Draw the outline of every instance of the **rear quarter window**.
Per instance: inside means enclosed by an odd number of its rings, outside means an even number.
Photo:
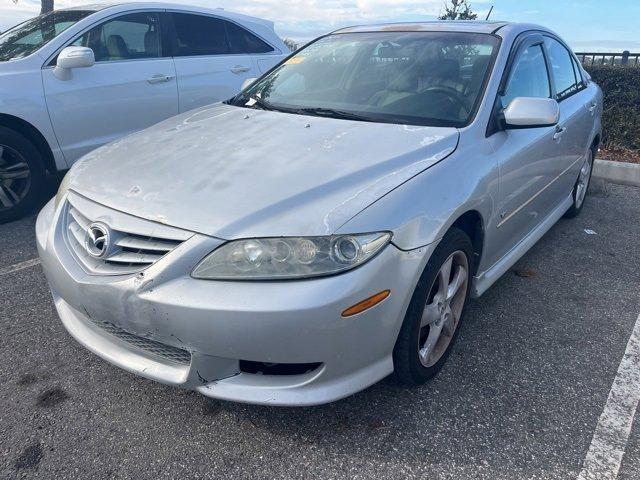
[[[271,46],[255,35],[242,27],[231,22],[226,22],[228,38],[230,48],[230,52],[234,54],[255,54],[272,52],[275,50]]]

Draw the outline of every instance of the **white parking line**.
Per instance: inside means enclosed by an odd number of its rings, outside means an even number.
[[[612,386],[603,412],[600,417],[578,480],[613,480],[617,478],[633,423],[635,414],[640,398],[640,315],[636,322]]]
[[[6,275],[12,273],[32,267],[40,264],[40,259],[33,259],[26,261],[22,262],[0,269],[0,276]]]

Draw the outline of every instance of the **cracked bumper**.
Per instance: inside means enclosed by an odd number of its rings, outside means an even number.
[[[392,350],[413,289],[431,251],[429,247],[411,252],[402,252],[391,245],[364,266],[342,275],[303,281],[273,282],[228,282],[196,280],[189,276],[192,266],[221,242],[217,239],[196,235],[140,274],[105,277],[86,274],[60,239],[58,216],[51,201],[39,215],[36,227],[38,247],[44,271],[51,287],[56,307],[63,324],[73,337],[87,348],[108,361],[135,374],[170,385],[196,390],[209,397],[250,403],[280,405],[316,405],[340,399],[370,386],[392,372]],[[168,360],[110,333],[99,326],[106,323],[133,335],[189,352],[191,361],[180,363]],[[259,375],[240,371],[240,360],[270,363],[320,363],[320,367],[303,375]],[[372,309],[350,318],[340,317],[346,308],[384,289],[391,289],[391,295]]]

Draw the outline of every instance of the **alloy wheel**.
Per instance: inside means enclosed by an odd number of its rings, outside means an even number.
[[[28,194],[31,186],[31,171],[29,165],[21,154],[14,149],[8,146],[0,144],[0,210],[7,210],[11,209],[20,203]]]
[[[458,250],[451,254],[441,267],[430,289],[423,312],[420,325],[418,352],[420,361],[424,367],[430,367],[434,365],[442,358],[453,338],[460,321],[467,294],[469,277],[469,268],[467,256],[463,251]]]
[[[588,188],[591,176],[591,173],[593,165],[593,154],[590,150],[586,159],[580,171],[578,182],[576,186],[575,201],[575,206],[578,210],[584,201]]]

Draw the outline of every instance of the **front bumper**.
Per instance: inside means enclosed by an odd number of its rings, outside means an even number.
[[[43,268],[52,290],[56,308],[65,327],[80,343],[106,360],[133,373],[167,384],[195,390],[209,397],[250,403],[278,405],[311,405],[327,403],[347,396],[367,387],[393,372],[392,351],[413,289],[433,246],[405,253],[391,245],[364,266],[341,275],[302,281],[257,282],[231,282],[196,280],[190,277],[191,268],[220,244],[220,240],[200,235],[195,235],[139,274],[108,276],[90,275],[80,266],[62,239],[61,206],[56,212],[51,201],[39,215],[36,226],[37,242]],[[276,375],[250,373],[242,370],[242,362],[258,362],[270,364],[314,364],[318,367],[305,373]],[[356,316],[343,319],[341,311],[387,288],[392,293],[385,301]],[[187,352],[188,361],[175,361],[146,346],[145,341],[177,351]]]

